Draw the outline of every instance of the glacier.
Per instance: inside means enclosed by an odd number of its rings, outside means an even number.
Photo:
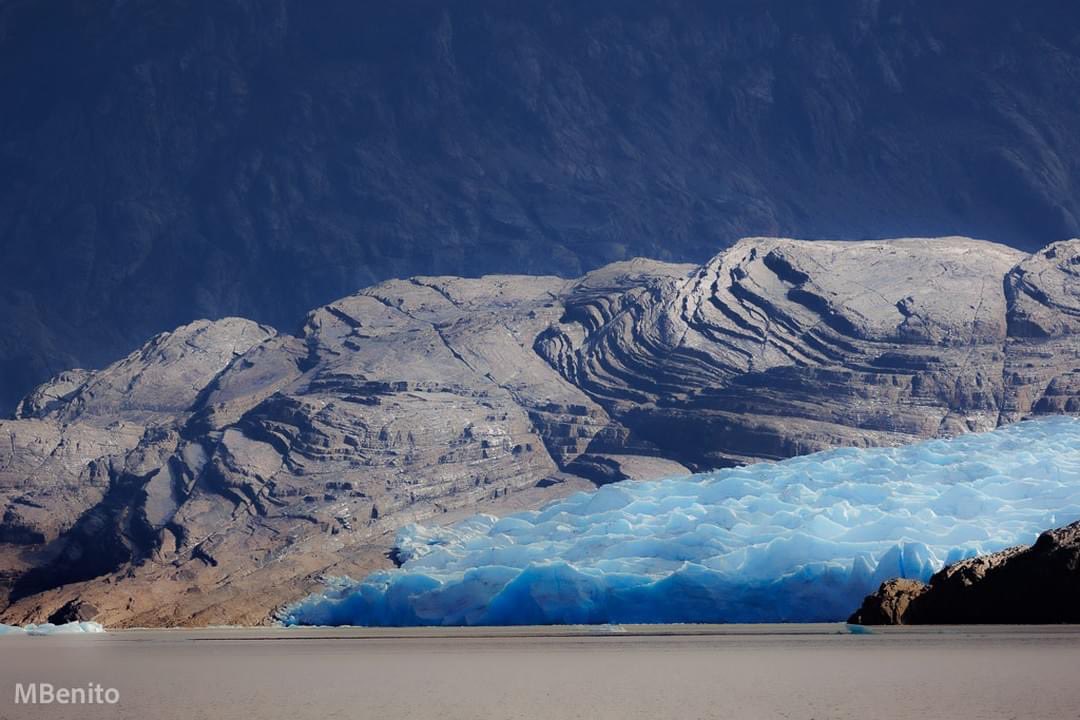
[[[624,481],[502,518],[482,514],[449,526],[406,526],[394,541],[402,567],[372,573],[362,580],[328,578],[325,589],[285,608],[281,616],[285,625],[356,625],[373,626],[836,621],[846,617],[881,582],[894,576],[924,580],[947,563],[1034,540],[1040,531],[1080,519],[1080,419],[1057,417],[1024,422],[985,433],[921,442],[897,448],[843,448],[785,460],[649,482]]]

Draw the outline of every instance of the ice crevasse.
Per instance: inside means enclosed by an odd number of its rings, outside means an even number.
[[[1034,540],[1040,531],[1080,519],[1080,420],[1058,417],[1024,422],[986,433],[922,442],[898,448],[839,449],[786,460],[650,482],[625,481],[502,518],[481,514],[451,526],[406,526],[395,539],[402,567],[374,573],[362,580],[333,578],[324,590],[285,609],[286,625],[477,625],[599,623],[835,621],[846,617],[877,584],[894,576],[925,580],[946,563]]]

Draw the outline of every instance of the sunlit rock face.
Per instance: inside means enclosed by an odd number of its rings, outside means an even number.
[[[1011,356],[1041,342],[1009,347],[1004,279],[1026,256],[1003,246],[963,238],[917,239],[844,243],[750,237],[686,276],[629,288],[616,286],[610,269],[591,274],[566,300],[566,316],[537,340],[537,351],[565,376],[596,399],[642,443],[651,443],[696,469],[708,469],[763,458],[778,459],[841,445],[876,445],[996,427],[1009,381],[1002,371]],[[1016,398],[1017,417],[1031,410],[1030,398]],[[1055,281],[1061,273],[1052,268],[1035,282]],[[1055,318],[1062,313],[1051,306],[1044,313]],[[1060,356],[1067,363],[1076,362],[1072,352]]]
[[[1060,242],[1030,256],[997,244],[962,238],[908,239],[851,243],[750,237],[699,266],[638,260],[616,263],[571,281],[551,276],[420,277],[383,283],[315,309],[295,336],[240,318],[200,321],[157,336],[128,358],[100,371],[66,371],[28,395],[12,420],[0,421],[0,590],[7,601],[0,622],[42,622],[72,602],[96,607],[104,624],[195,624],[266,621],[270,610],[310,593],[322,575],[363,575],[391,564],[386,556],[395,532],[408,523],[526,510],[593,485],[677,475],[849,446],[889,446],[989,429],[1029,416],[1076,413],[1080,407],[1075,264],[1077,241]]]
[[[895,577],[926,580],[945,564],[1033,539],[1042,529],[1080,518],[1080,421],[1068,417],[1027,422],[992,432],[914,444],[898,449],[841,449],[783,461],[647,483],[623,482],[561,500],[540,510],[498,518],[482,515],[443,529],[409,526],[398,534],[397,551],[404,564],[399,570],[377,572],[361,582],[339,580],[325,593],[314,595],[288,609],[285,620],[293,624],[438,625],[644,622],[765,622],[842,620],[880,582]]]

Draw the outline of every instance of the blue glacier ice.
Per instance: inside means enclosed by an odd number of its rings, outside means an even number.
[[[361,581],[335,577],[324,590],[286,609],[284,623],[315,625],[474,625],[595,623],[836,621],[845,617],[882,581],[896,576],[924,580],[946,563],[1032,541],[1043,530],[1080,519],[1080,419],[1052,418],[1018,424],[991,432],[924,442],[898,448],[840,449],[787,460],[652,482],[622,482],[557,501],[540,510],[498,518],[483,514],[444,528],[409,525],[395,539],[403,567],[374,573]]]

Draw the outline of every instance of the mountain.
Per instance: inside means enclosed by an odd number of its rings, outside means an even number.
[[[157,336],[136,352],[101,371],[65,371],[24,398],[14,420],[0,422],[0,576],[9,601],[0,621],[19,623],[46,618],[63,608],[92,606],[109,625],[260,623],[277,606],[306,594],[324,574],[358,575],[389,563],[390,534],[412,520],[439,522],[465,514],[529,508],[576,490],[625,478],[646,479],[845,446],[891,445],[997,427],[1035,414],[1080,414],[1080,239],[1055,243],[1032,255],[988,242],[959,238],[849,242],[748,238],[699,266],[637,260],[614,263],[571,281],[552,276],[420,277],[385,282],[312,311],[298,336],[240,318],[196,322]]]
[[[1080,197],[1075,190],[1080,150],[1080,7],[1062,0],[1019,5],[1002,0],[931,3],[901,0],[794,3],[782,1],[628,0],[505,2],[474,0],[379,2],[348,0],[8,0],[0,6],[0,405],[6,413],[30,388],[67,368],[106,366],[157,332],[202,318],[242,317],[293,330],[306,310],[386,279],[416,275],[553,274],[568,278],[635,255],[697,264],[744,235],[848,238],[960,234],[990,238],[1028,251],[1080,233]]]

